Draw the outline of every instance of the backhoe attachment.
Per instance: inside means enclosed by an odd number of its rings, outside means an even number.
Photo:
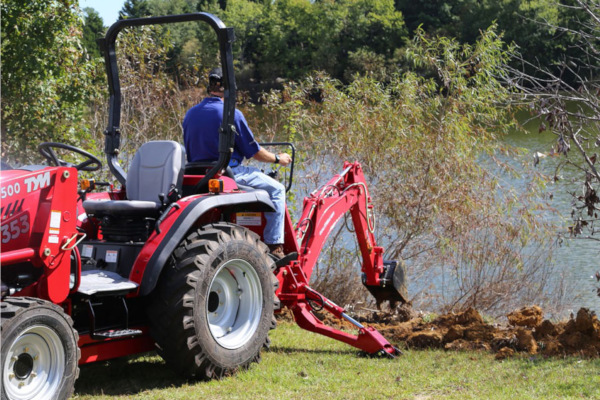
[[[389,302],[390,309],[393,309],[402,304],[409,303],[405,279],[406,270],[403,261],[384,261],[384,271],[380,276],[380,285],[368,285],[366,282],[366,275],[363,273],[363,283],[375,299],[379,310],[385,301]]]
[[[349,213],[362,257],[362,282],[375,298],[379,307],[384,301],[388,301],[393,308],[399,303],[408,303],[405,282],[405,266],[399,261],[384,261],[383,257],[384,249],[377,245],[375,237],[375,214],[361,165],[357,162],[353,163],[345,162],[343,171],[304,199],[302,215],[294,232],[299,245],[296,259],[291,260],[284,265],[279,264],[277,275],[281,285],[277,293],[282,305],[292,310],[296,321],[300,327],[341,341],[358,348],[371,355],[395,356],[401,353],[394,347],[374,328],[366,327],[346,314],[345,310],[309,287],[311,276],[325,242],[337,223]],[[326,325],[315,315],[321,311],[326,311],[352,324],[358,331],[357,336],[338,330]]]
[[[284,287],[295,292],[283,291],[278,294],[282,304],[290,308],[293,313],[296,323],[303,329],[329,337],[343,342],[359,349],[369,356],[383,356],[392,358],[401,355],[401,351],[392,345],[374,328],[365,326],[346,314],[346,310],[320,294],[303,282],[305,278],[296,261],[283,268],[282,274],[284,279]],[[329,312],[338,318],[346,321],[353,325],[358,331],[356,335],[336,329],[323,323],[314,313]]]

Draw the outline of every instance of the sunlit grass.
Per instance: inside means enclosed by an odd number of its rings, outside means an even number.
[[[75,398],[84,399],[312,399],[509,399],[600,399],[600,360],[569,358],[564,359],[522,356],[502,361],[495,360],[493,354],[484,352],[447,352],[440,350],[405,350],[403,356],[393,360],[360,357],[355,349],[327,338],[303,331],[294,325],[282,324],[272,333],[272,350],[263,353],[263,361],[248,370],[220,381],[200,382],[188,382],[179,378],[168,369],[159,357],[153,354],[81,367],[80,377],[76,385]]]

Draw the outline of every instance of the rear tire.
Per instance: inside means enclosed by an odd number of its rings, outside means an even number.
[[[2,384],[1,395],[2,400],[18,400],[22,399],[35,400],[57,400],[68,399],[73,393],[75,381],[79,373],[78,363],[80,356],[78,345],[78,334],[73,327],[73,320],[58,306],[40,299],[15,297],[4,299],[0,305],[2,346],[1,351]]]
[[[260,360],[260,349],[269,346],[268,332],[277,325],[273,314],[276,299],[274,292],[279,283],[272,272],[276,265],[268,255],[268,248],[257,235],[242,227],[225,222],[208,226],[191,233],[174,251],[171,262],[165,267],[155,291],[149,314],[151,322],[151,333],[157,343],[159,353],[171,367],[184,376],[205,379],[221,378]]]

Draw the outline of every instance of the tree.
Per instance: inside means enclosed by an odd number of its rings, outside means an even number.
[[[100,49],[97,43],[97,39],[104,36],[106,29],[103,23],[103,21],[98,12],[94,9],[89,7],[84,9],[84,16],[83,37],[82,42],[88,54],[92,57],[101,57]]]
[[[407,32],[402,13],[396,10],[392,0],[379,0],[375,1],[361,0],[348,0],[343,3],[347,9],[347,14],[344,20],[344,25],[336,38],[337,52],[336,58],[343,66],[337,71],[333,70],[336,76],[341,77],[348,74],[348,55],[353,53],[356,61],[356,55],[367,50],[366,66],[372,58],[381,58],[387,62],[383,65],[393,65],[398,61],[395,57],[395,52],[406,45],[408,41]]]
[[[272,82],[277,78],[302,79],[306,74],[316,70],[323,70],[340,79],[351,77],[354,72],[385,68],[395,65],[394,53],[406,43],[407,37],[401,13],[395,10],[393,0],[378,0],[374,1],[358,0],[329,1],[287,0],[268,1],[260,0],[231,0],[226,3],[215,0],[149,0],[150,10],[156,15],[201,11],[211,12],[217,15],[229,26],[235,29],[236,38],[234,54],[242,77],[241,82]],[[173,60],[180,65],[209,65],[213,62],[216,49],[211,36],[206,29],[170,27],[169,31],[174,42]],[[348,61],[352,54],[352,62]]]
[[[369,75],[359,76],[346,87],[324,75],[317,75],[270,98],[285,117],[273,127],[288,134],[305,157],[302,162],[310,166],[303,180],[296,178],[296,189],[304,183],[311,191],[344,160],[360,160],[367,177],[377,219],[377,240],[386,250],[385,259],[406,259],[411,285],[409,291],[418,307],[436,306],[449,310],[473,306],[490,313],[500,313],[511,309],[517,300],[542,302],[553,267],[547,260],[554,226],[539,216],[541,206],[535,190],[517,192],[504,185],[501,168],[492,161],[498,157],[498,138],[511,122],[508,104],[510,92],[497,77],[502,76],[508,55],[502,41],[493,29],[488,29],[474,45],[465,45],[444,37],[430,37],[420,30],[404,52],[406,65],[413,71],[392,73],[384,84]],[[360,285],[360,276],[352,274],[352,247],[344,254],[338,247],[347,249],[353,238],[339,233],[337,245],[325,245],[325,253],[330,252],[313,276],[322,279],[313,283],[317,289],[340,304],[357,301],[358,286],[351,287],[350,282]],[[257,131],[269,133],[272,127],[260,126]],[[345,223],[341,219],[337,226],[343,232]],[[322,287],[323,282],[333,283],[331,287]],[[320,102],[312,101],[319,92]],[[290,101],[280,103],[282,96]],[[437,304],[426,303],[434,298]]]
[[[486,29],[493,23],[497,23],[499,31],[503,32],[505,41],[519,46],[524,57],[530,62],[536,62],[549,67],[556,61],[562,58],[566,53],[575,56],[577,49],[571,45],[569,37],[555,27],[559,25],[567,25],[574,19],[571,10],[561,7],[554,0],[537,0],[533,1],[515,0],[484,1],[474,0],[396,0],[396,7],[403,12],[408,29],[412,32],[420,26],[428,33],[453,37],[464,43],[474,43],[482,30]],[[548,22],[542,25],[540,21]]]
[[[516,100],[529,105],[534,109],[539,120],[539,131],[549,130],[556,135],[556,142],[549,153],[557,155],[563,155],[565,159],[557,168],[556,174],[552,179],[556,180],[560,178],[560,169],[569,165],[580,171],[581,178],[571,192],[573,196],[572,224],[568,229],[568,236],[574,238],[583,238],[600,241],[598,224],[600,220],[600,170],[597,165],[598,153],[600,146],[600,56],[600,3],[592,0],[575,0],[569,5],[560,5],[564,10],[565,15],[570,15],[569,24],[553,25],[546,21],[539,21],[540,25],[550,27],[570,39],[578,57],[567,55],[554,66],[550,67],[532,63],[519,56],[524,69],[513,69],[510,83],[518,89]],[[534,70],[535,74],[528,74],[528,70]]]
[[[2,62],[2,158],[7,161],[25,163],[36,156],[35,147],[39,141],[60,141],[68,143],[79,144],[87,133],[81,124],[84,101],[90,89],[90,79],[92,66],[83,59],[81,46],[82,22],[79,16],[76,0],[55,1],[51,0],[4,0],[1,5],[2,16],[1,20],[2,32],[1,54]]]
[[[137,18],[144,17],[152,15],[149,4],[147,0],[126,0],[122,8],[119,13],[119,19],[132,18]]]
[[[308,73],[318,70],[322,70],[339,79],[343,79],[349,66],[348,55],[355,52],[355,65],[359,56],[364,54],[368,56],[363,66],[369,65],[371,60],[383,58],[386,66],[394,63],[394,51],[405,44],[407,38],[401,13],[395,10],[392,0],[367,1],[363,0],[326,1],[314,2],[306,0],[279,0],[262,6],[263,10],[258,19],[252,19],[252,24],[257,24],[252,36],[247,36],[247,57],[256,67],[256,78],[260,80],[277,78],[300,79]]]

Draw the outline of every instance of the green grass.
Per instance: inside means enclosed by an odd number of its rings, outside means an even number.
[[[550,358],[522,356],[502,361],[496,361],[493,354],[481,352],[447,352],[440,350],[405,350],[403,356],[393,360],[360,357],[355,349],[327,338],[304,331],[294,325],[281,324],[271,333],[272,343],[271,351],[263,352],[262,362],[234,376],[220,381],[190,382],[180,379],[167,368],[160,357],[155,354],[83,366],[76,386],[74,399],[264,399],[464,399],[600,399],[600,359]]]

